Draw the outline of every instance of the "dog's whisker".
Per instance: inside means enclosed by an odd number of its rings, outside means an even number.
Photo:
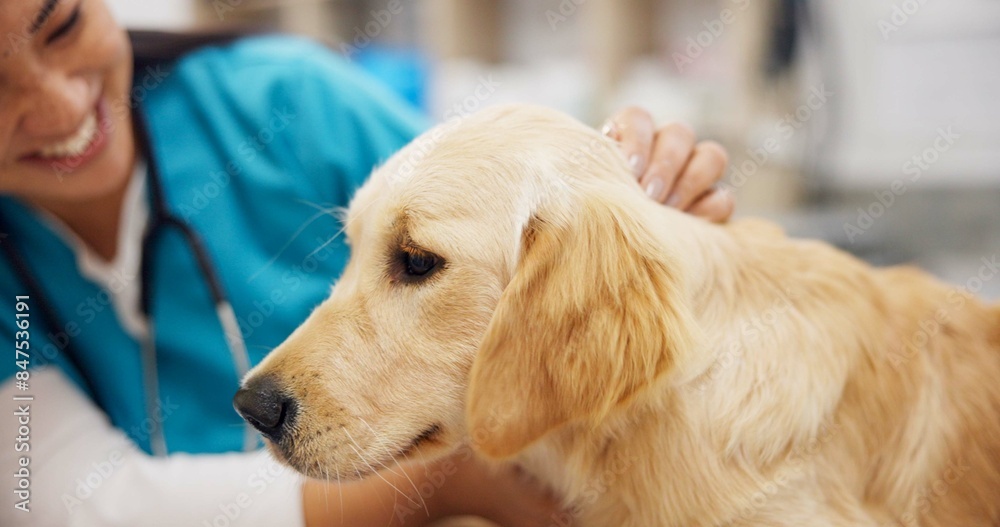
[[[272,266],[296,239],[300,235],[315,221],[330,214],[327,212],[318,212],[305,221],[290,237],[287,242],[283,245],[267,263],[255,272],[247,279],[247,283],[251,283],[262,273]]]
[[[383,439],[372,428],[373,435],[376,440],[374,444],[376,448],[381,448],[389,457],[395,459],[394,454]],[[378,463],[389,472],[395,475],[399,475],[383,462],[379,461]],[[371,430],[371,426],[366,422],[365,423]],[[359,415],[357,419],[364,421]],[[361,448],[359,444],[357,448]]]
[[[429,518],[430,515],[423,498],[420,494],[417,488],[406,472],[399,463],[395,456],[390,456],[396,464],[402,474],[409,482],[414,489],[417,497],[422,505]],[[387,465],[382,461],[378,461],[378,464],[387,471],[397,476],[400,475],[395,472]],[[400,489],[397,489],[399,493],[404,495],[408,500],[416,504],[416,500],[402,492]],[[386,448],[385,451],[392,453]],[[395,508],[395,499],[394,497],[394,510]]]
[[[339,218],[343,224],[342,228],[335,233],[322,244],[307,255],[307,258],[313,256],[330,244],[346,231],[346,230],[350,224],[350,222],[345,215]],[[369,204],[361,209],[359,213],[366,210],[373,204]]]
[[[398,493],[401,494],[414,504],[417,504],[417,501],[413,499],[394,485],[369,463],[360,450],[360,446],[353,438],[349,431],[345,428],[344,430],[353,445],[349,444],[354,451],[363,463],[368,466],[369,470],[375,475],[381,479],[391,487]]]
[[[330,481],[329,476],[329,472],[328,467],[324,467],[323,471],[324,473],[324,480],[327,484]],[[324,492],[325,506],[326,510],[329,511],[329,493]]]
[[[396,465],[413,488],[417,497],[419,498],[420,502],[426,513],[428,517],[430,516],[429,509],[424,498],[415,484],[406,471],[401,465],[397,458],[393,457],[393,459]]]
[[[362,479],[362,473],[353,459],[351,459],[351,463],[354,468],[355,473],[355,477],[358,481]],[[383,508],[385,505],[380,494],[376,493],[375,496],[379,501]],[[356,454],[358,452],[355,450]],[[360,457],[360,454],[357,455]],[[342,514],[343,517],[343,511]]]
[[[337,483],[340,502],[341,520],[341,524],[345,523],[344,522],[344,511],[343,490],[340,473],[339,472],[339,466],[335,468],[336,472],[336,479]]]
[[[426,464],[427,460],[422,450],[420,445],[416,445],[411,452],[417,456],[418,456],[421,464]]]
[[[330,205],[332,206],[324,206],[320,204],[304,199],[298,199],[297,202],[304,204],[317,210],[318,211],[328,215],[337,215],[338,211],[339,211],[345,208],[341,206]]]
[[[351,460],[352,465],[354,468],[355,474],[355,478],[357,479],[361,479],[362,474],[361,473],[357,466],[357,464],[353,461],[355,460]]]
[[[397,493],[394,493],[393,498],[393,505],[392,510],[395,511],[397,510],[398,500],[398,496],[401,492]],[[387,527],[391,526],[393,522],[393,518],[391,514],[386,525]]]
[[[393,460],[400,471],[413,488],[423,507],[427,515],[430,516],[429,510],[425,500],[417,487],[406,471],[401,465],[397,457],[394,456],[388,445],[385,445],[380,436],[368,422],[362,417],[358,415],[358,419],[371,430],[372,434],[381,441],[386,452]],[[388,466],[386,469],[391,471]]]

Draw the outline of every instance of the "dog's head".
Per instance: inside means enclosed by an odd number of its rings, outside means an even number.
[[[273,452],[299,470],[312,476],[361,476],[416,453],[426,458],[445,453],[469,436],[484,454],[503,458],[514,454],[555,428],[573,421],[597,423],[656,380],[669,378],[693,347],[680,261],[670,257],[646,226],[661,211],[641,193],[614,144],[594,131],[556,112],[531,107],[508,107],[484,111],[460,123],[447,123],[423,135],[379,169],[353,199],[345,224],[353,256],[332,293],[289,338],[250,373],[235,401],[239,412],[271,439]]]

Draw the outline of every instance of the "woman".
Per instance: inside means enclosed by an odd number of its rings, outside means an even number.
[[[348,257],[332,209],[345,205],[371,169],[422,131],[423,121],[385,91],[320,46],[289,38],[251,38],[228,47],[202,49],[174,63],[136,68],[127,38],[101,0],[33,0],[0,4],[0,33],[7,35],[0,71],[0,209],[5,237],[0,240],[0,290],[12,307],[0,322],[4,345],[29,348],[0,364],[0,398],[30,424],[3,417],[0,432],[30,446],[0,451],[3,471],[24,474],[4,496],[0,523],[32,525],[417,525],[449,515],[478,514],[506,526],[549,524],[555,502],[512,472],[492,473],[465,453],[424,466],[388,467],[378,479],[348,484],[301,480],[265,456],[230,406],[241,373],[291,332],[326,293]],[[720,222],[731,214],[733,198],[713,188],[726,166],[725,152],[713,143],[697,143],[688,128],[676,125],[656,131],[647,113],[631,108],[611,118],[604,131],[618,140],[641,182],[653,198]],[[398,496],[397,489],[421,489],[420,507]],[[214,302],[211,281],[216,280],[229,304]],[[202,247],[210,272],[202,270],[196,246]],[[33,396],[26,406],[12,397]]]

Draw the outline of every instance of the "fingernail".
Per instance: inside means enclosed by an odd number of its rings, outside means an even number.
[[[646,193],[650,198],[657,199],[661,193],[663,188],[663,181],[654,178],[646,187]]]
[[[608,121],[604,123],[601,129],[601,134],[607,137],[611,138],[615,131],[615,127],[613,121]]]
[[[676,207],[680,202],[681,199],[678,193],[674,193],[669,196],[665,202],[665,205],[669,207]]]
[[[640,175],[640,172],[642,160],[641,156],[638,154],[632,154],[628,159],[628,164],[635,175]]]

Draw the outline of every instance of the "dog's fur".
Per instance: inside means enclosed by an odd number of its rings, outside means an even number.
[[[645,198],[612,142],[565,116],[540,108],[506,107],[440,126],[395,155],[356,195],[346,220],[353,256],[331,297],[250,375],[274,375],[299,406],[292,433],[273,447],[278,456],[313,476],[361,476],[404,457],[442,455],[467,438],[487,457],[516,460],[563,495],[580,526],[1000,526],[1000,310],[911,268],[875,269],[823,243],[790,239],[771,224],[749,220],[718,227]],[[407,280],[399,263],[402,252],[417,250],[439,254],[446,263],[425,280]]]

